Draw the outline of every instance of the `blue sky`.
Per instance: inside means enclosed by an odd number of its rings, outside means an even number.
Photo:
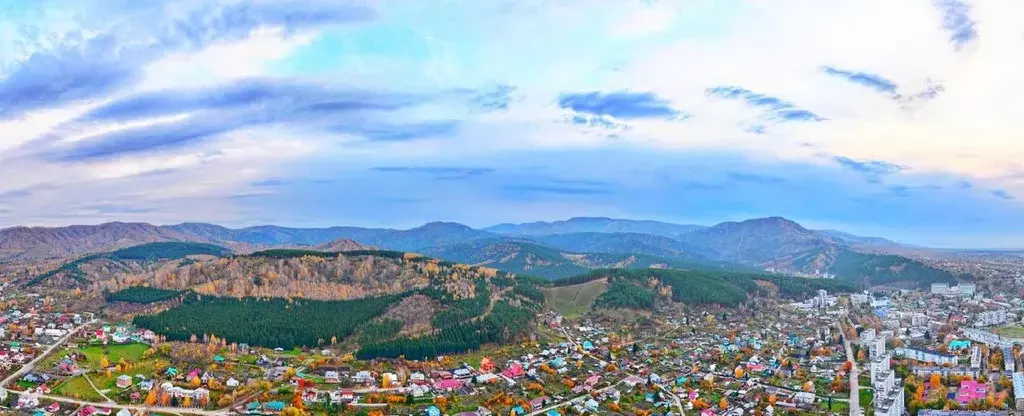
[[[1018,123],[1024,71],[1024,4],[1011,0],[783,0],[767,2],[732,0],[626,0],[601,3],[575,0],[484,1],[350,1],[234,0],[214,1],[0,0],[0,215],[0,226],[140,221],[159,223],[207,221],[236,226],[266,223],[300,226],[350,225],[409,227],[438,219],[481,226],[510,221],[558,220],[574,216],[608,216],[705,224],[763,216],[785,216],[815,228],[832,228],[924,245],[954,247],[1024,247],[1024,147]]]

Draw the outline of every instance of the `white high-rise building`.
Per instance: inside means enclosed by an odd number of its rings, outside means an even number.
[[[870,367],[872,386],[875,390],[874,410],[876,416],[902,416],[904,409],[904,392],[902,380],[896,380],[894,371],[890,367],[891,354],[885,351],[885,336],[879,336],[876,340],[876,346],[872,351],[873,356]]]

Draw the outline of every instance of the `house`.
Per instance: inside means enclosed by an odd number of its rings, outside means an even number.
[[[373,375],[368,371],[360,371],[356,373],[353,377],[353,382],[361,384],[368,384],[373,383],[374,379],[375,379]]]
[[[546,407],[550,401],[549,397],[545,395],[534,399],[529,402],[531,409],[540,409]]]
[[[509,378],[518,378],[522,377],[526,374],[525,370],[521,364],[517,362],[513,362],[502,374]]]
[[[427,416],[441,416],[441,412],[439,408],[435,406],[432,405],[427,408],[425,414]]]
[[[325,382],[328,383],[335,384],[340,383],[340,377],[338,372],[336,371],[326,371],[325,374]]]
[[[123,408],[117,412],[116,415],[117,416],[132,416],[131,412],[128,410]]]
[[[622,380],[623,383],[628,385],[631,387],[635,387],[640,384],[642,384],[646,381],[636,376],[632,376],[632,375]]]
[[[453,376],[456,378],[462,379],[471,377],[472,375],[471,371],[465,368],[460,368],[453,371]]]
[[[236,379],[232,377],[231,377],[226,381],[225,385],[229,388],[237,388],[240,384],[240,382]]]
[[[263,405],[264,412],[272,414],[279,414],[284,410],[286,406],[284,402],[278,401],[272,401]]]
[[[355,394],[353,389],[341,389],[340,392],[340,399],[344,401],[351,401],[355,399]]]
[[[144,380],[139,383],[139,386],[140,390],[147,391],[151,390],[154,386],[154,381],[152,380]]]
[[[39,406],[39,400],[37,396],[30,394],[22,394],[18,399],[16,405],[17,408],[28,409],[35,408]]]
[[[976,400],[985,400],[988,389],[986,384],[971,380],[962,380],[956,395],[956,400],[963,405],[965,405]]]
[[[442,392],[453,391],[463,386],[463,382],[461,380],[453,379],[444,379],[438,381],[433,384],[434,389]]]
[[[122,375],[117,377],[116,382],[116,386],[123,389],[126,388],[130,387],[132,384],[132,379],[130,376],[126,375]]]
[[[57,402],[55,402],[46,407],[46,411],[49,413],[57,413],[60,409],[60,404]]]

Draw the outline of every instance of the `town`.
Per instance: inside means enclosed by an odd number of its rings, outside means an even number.
[[[331,344],[287,350],[237,344],[212,334],[200,334],[185,342],[169,342],[153,331],[104,320],[89,312],[65,312],[48,297],[26,295],[6,299],[2,317],[0,361],[4,382],[0,402],[13,411],[42,415],[229,414],[265,415],[310,413],[423,414],[550,416],[569,414],[712,415],[834,414],[955,416],[1006,414],[1024,407],[1024,376],[1020,354],[1024,339],[1024,327],[1019,326],[1021,299],[1005,294],[981,294],[973,284],[933,284],[928,291],[897,290],[835,295],[822,291],[802,302],[756,299],[747,309],[675,307],[657,314],[598,311],[567,317],[553,311],[544,311],[530,337],[515,345],[487,346],[477,351],[420,361],[400,359],[361,360]]]

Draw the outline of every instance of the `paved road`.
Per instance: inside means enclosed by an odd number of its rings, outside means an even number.
[[[0,382],[0,389],[5,389],[7,385],[23,376],[34,369],[36,365],[54,350],[62,345],[75,334],[90,324],[97,320],[93,319],[88,322],[77,327],[70,331],[64,336],[58,339],[55,343],[39,354],[31,361],[23,366],[17,371]]]
[[[844,345],[848,361],[852,362],[851,370],[849,374],[850,384],[850,397],[849,402],[850,416],[858,416],[862,414],[859,401],[859,372],[850,341],[845,335],[840,317],[835,324],[843,335]]]
[[[209,416],[221,416],[233,414],[229,409],[212,410],[208,410],[172,407],[136,405],[127,405],[100,403],[78,400],[60,396],[44,395],[38,395],[39,398],[63,403],[69,403],[84,406],[88,405],[105,408],[118,409],[127,409],[131,411],[143,411],[149,413],[158,413],[187,414]]]

